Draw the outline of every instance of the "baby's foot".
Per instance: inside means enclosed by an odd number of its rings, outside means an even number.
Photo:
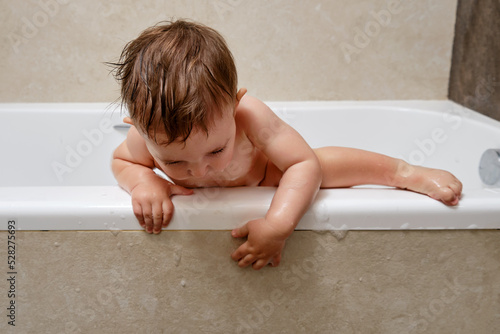
[[[462,183],[452,174],[443,170],[426,168],[426,167],[408,165],[404,174],[407,175],[402,175],[406,182],[403,182],[404,188],[427,195],[432,198],[441,201],[447,205],[457,205],[460,199],[462,188]]]

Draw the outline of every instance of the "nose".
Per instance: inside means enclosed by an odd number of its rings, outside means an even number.
[[[208,172],[209,168],[208,164],[203,163],[200,163],[193,165],[188,168],[188,174],[194,177],[201,178],[199,177],[204,177]]]

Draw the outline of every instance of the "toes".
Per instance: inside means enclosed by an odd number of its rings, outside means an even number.
[[[450,205],[457,205],[460,199],[462,191],[462,183],[457,179],[456,179],[451,183],[450,183],[449,187],[453,193],[454,194],[454,198],[453,199],[450,203]]]
[[[450,187],[446,187],[448,188],[444,188],[440,189],[438,196],[432,198],[435,198],[439,200],[440,200],[447,205],[454,205],[458,204],[459,198],[459,196],[456,191]]]
[[[455,181],[450,184],[450,188],[453,190],[457,197],[460,197],[460,193],[461,195],[463,185],[462,184],[457,178]]]

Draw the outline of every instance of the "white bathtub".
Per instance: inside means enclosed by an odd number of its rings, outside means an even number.
[[[500,228],[500,189],[482,186],[478,173],[480,155],[488,148],[500,148],[500,123],[449,101],[378,101],[374,102],[295,102],[269,103],[276,113],[300,132],[313,147],[331,145],[355,147],[403,158],[411,163],[445,169],[455,174],[464,184],[463,197],[458,207],[448,207],[423,195],[411,192],[377,186],[321,190],[314,204],[298,225],[297,229],[308,230],[362,229],[367,230],[390,229],[483,229]],[[105,104],[0,104],[1,167],[0,172],[0,228],[6,231],[9,220],[14,220],[19,230],[141,230],[132,212],[129,195],[117,186],[110,170],[110,158],[113,150],[125,138],[127,129],[122,127],[120,110]],[[194,195],[185,197],[177,196],[173,198],[176,210],[172,221],[167,229],[186,230],[228,230],[265,214],[275,190],[274,188],[197,189]]]

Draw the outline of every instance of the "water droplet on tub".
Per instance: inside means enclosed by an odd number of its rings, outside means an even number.
[[[175,252],[174,255],[174,262],[176,267],[179,266],[180,260],[181,260],[181,256],[180,252]]]
[[[111,227],[110,230],[111,234],[116,237],[120,232],[121,230],[119,228],[115,227]]]
[[[327,208],[327,206],[325,203],[321,202],[320,203],[315,205],[313,209],[313,214],[316,221],[322,223],[328,222],[330,219]]]
[[[468,229],[476,229],[479,227],[475,224],[471,224],[473,225],[470,225],[469,224]]]
[[[76,288],[75,290],[78,294],[80,292],[80,288]]]
[[[180,283],[182,287],[185,287],[186,286],[186,282],[183,278],[183,281],[182,279]]]
[[[58,242],[54,242],[54,246],[57,247],[61,246],[60,245],[60,243]]]
[[[410,225],[409,223],[405,223],[399,227],[401,228],[399,229],[408,229]]]
[[[120,249],[121,249],[121,243],[117,243],[117,248]]]
[[[331,235],[332,235],[339,241],[343,240],[347,235],[349,230],[347,225],[343,224],[340,228],[341,229],[336,229],[330,230]]]
[[[78,225],[82,225],[82,221],[78,221]]]
[[[343,240],[346,236],[348,232],[348,230],[346,229],[342,229],[342,226],[340,230],[331,230],[331,234],[339,241]]]
[[[123,214],[119,216],[121,217],[120,218],[123,220],[127,219],[125,218],[127,217]]]
[[[113,215],[114,213],[114,211],[112,209],[110,212],[110,215]]]

